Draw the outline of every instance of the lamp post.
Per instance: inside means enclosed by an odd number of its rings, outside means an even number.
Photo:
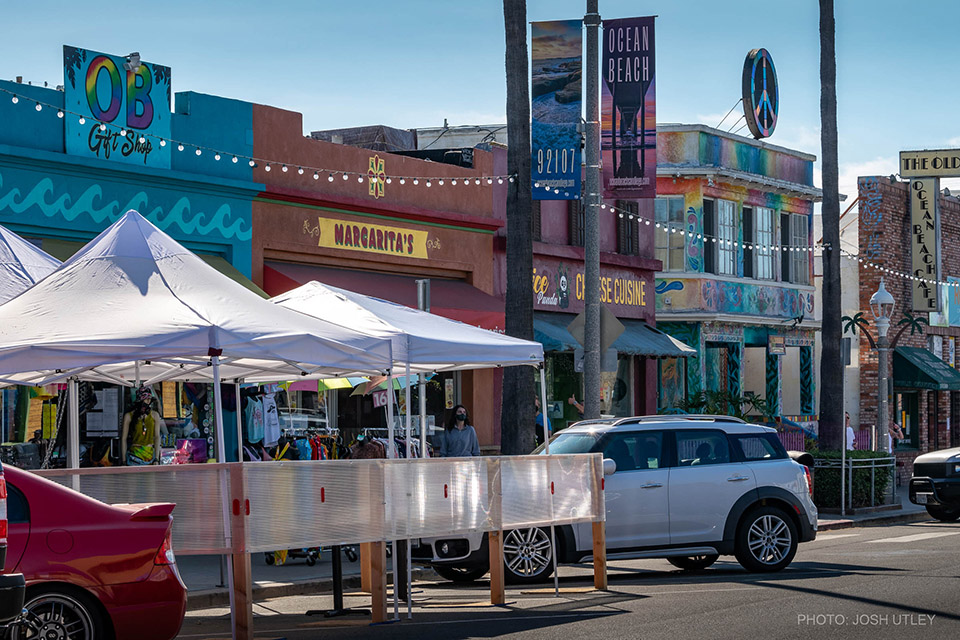
[[[877,329],[878,339],[878,389],[879,403],[878,418],[873,434],[873,449],[878,450],[881,438],[888,433],[888,420],[889,416],[888,403],[889,396],[888,383],[888,356],[889,346],[888,331],[895,304],[894,298],[885,288],[882,277],[878,289],[869,300]]]

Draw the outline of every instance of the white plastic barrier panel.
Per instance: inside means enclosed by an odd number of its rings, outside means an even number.
[[[229,465],[214,464],[192,465],[94,468],[75,470],[42,470],[35,473],[69,488],[77,487],[81,493],[107,504],[128,504],[158,502],[171,502],[176,504],[173,514],[173,545],[178,555],[227,553],[231,550],[224,532],[223,508],[225,497],[225,480]]]
[[[36,473],[106,503],[174,502],[174,545],[178,554],[253,552],[426,537],[605,520],[602,486],[602,460],[600,454],[464,458],[446,459],[295,461],[40,471]],[[232,523],[230,536],[224,534],[225,519]]]

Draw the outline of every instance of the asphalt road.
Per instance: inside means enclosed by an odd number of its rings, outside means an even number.
[[[444,583],[420,582],[415,585],[414,617],[408,621],[405,606],[401,607],[402,621],[370,627],[368,616],[329,618],[302,615],[306,610],[331,608],[331,596],[295,596],[266,601],[255,606],[257,638],[323,639],[385,638],[442,638],[446,640],[500,637],[542,639],[691,638],[864,638],[960,638],[960,525],[931,522],[853,529],[822,533],[816,542],[804,544],[789,569],[774,575],[746,574],[732,558],[722,558],[714,567],[697,574],[686,574],[659,560],[611,562],[608,592],[593,592],[589,566],[562,567],[559,599],[548,585],[508,589],[507,607],[490,607],[486,582],[464,587]],[[223,608],[189,612],[179,637],[192,640],[229,637],[227,611]],[[348,596],[346,606],[362,607],[364,598]]]

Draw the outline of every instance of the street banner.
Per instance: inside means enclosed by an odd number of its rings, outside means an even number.
[[[654,17],[604,20],[601,95],[601,144],[604,190],[612,197],[651,198],[656,196],[656,117]]]
[[[939,289],[939,237],[940,231],[938,206],[939,178],[914,178],[910,184],[910,193],[912,268],[911,275],[919,278],[912,281],[912,310],[916,312],[940,312]]]
[[[536,200],[576,200],[580,198],[581,182],[581,135],[577,130],[581,117],[582,93],[582,20],[568,20],[532,23],[531,52],[532,61],[531,106],[531,161],[532,197]]]
[[[73,155],[118,161],[157,168],[171,168],[171,88],[169,67],[143,62],[139,58],[115,56],[64,45],[64,97],[65,109],[81,114],[82,118],[64,117],[66,152]]]

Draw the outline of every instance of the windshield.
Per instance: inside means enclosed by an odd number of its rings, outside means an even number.
[[[553,437],[550,442],[550,454],[567,454],[588,453],[592,451],[598,440],[600,435],[599,433],[569,433],[561,432]],[[532,453],[538,455],[545,454],[545,448],[542,444]]]

